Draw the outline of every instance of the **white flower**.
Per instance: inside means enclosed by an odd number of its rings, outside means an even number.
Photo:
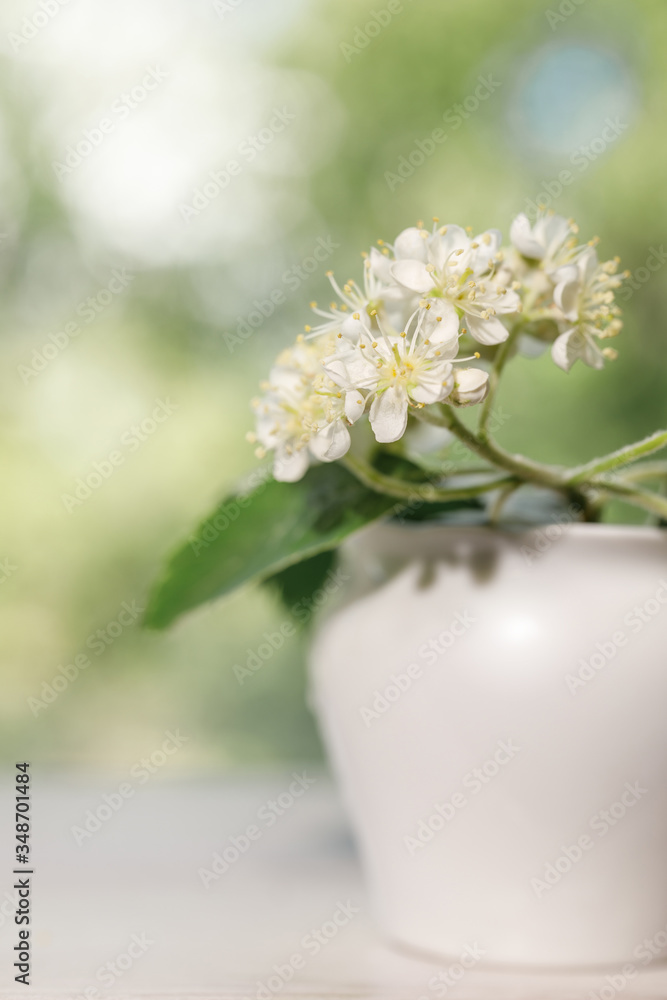
[[[551,212],[541,215],[532,226],[525,214],[519,215],[512,224],[510,234],[515,248],[514,257],[507,260],[522,285],[527,319],[533,319],[542,325],[542,338],[554,340],[552,346],[552,359],[567,372],[577,359],[596,369],[603,368],[605,358],[614,359],[618,353],[612,348],[601,348],[596,341],[617,335],[621,328],[620,311],[614,302],[614,289],[620,285],[622,277],[615,275],[618,259],[600,264],[595,249],[597,237],[586,244],[578,244],[578,226],[573,222]]]
[[[498,273],[499,278],[515,288],[520,288],[526,314],[532,315],[541,320],[556,319],[547,312],[552,309],[554,285],[553,273],[565,264],[572,263],[586,247],[578,245],[576,234],[579,229],[573,221],[550,212],[541,214],[532,226],[527,216],[522,213],[513,220],[510,229],[511,246],[505,251],[503,263]]]
[[[271,372],[269,382],[264,385],[265,395],[256,402],[256,435],[251,436],[261,444],[257,454],[262,457],[267,449],[274,451],[274,476],[279,481],[295,482],[305,474],[312,456],[321,461],[336,461],[348,451],[351,442],[348,426],[363,414],[363,397],[356,391],[341,392],[336,384],[324,374],[321,364],[322,357],[333,349],[333,340],[327,336],[316,345],[304,343],[302,339],[281,354]]]
[[[431,233],[415,227],[404,230],[394,242],[395,263],[391,266],[391,274],[402,286],[425,297],[439,310],[448,329],[457,328],[460,315],[464,318],[471,336],[480,343],[490,345],[497,344],[507,339],[508,331],[496,316],[500,314],[513,314],[521,309],[520,301],[514,290],[508,289],[496,280],[495,273],[500,259],[499,252],[501,237],[497,230],[490,230],[471,239],[460,226],[451,225],[438,227],[436,222]]]
[[[591,368],[600,369],[604,366],[604,355],[595,343],[594,339],[587,335],[580,329],[573,327],[560,334],[552,346],[551,352],[554,362],[564,371],[568,372],[578,359]]]
[[[390,274],[390,250],[383,245],[383,253],[373,247],[369,254],[364,254],[364,279],[362,288],[352,278],[340,287],[332,272],[327,272],[327,276],[340,302],[331,302],[328,310],[320,308],[315,301],[311,303],[311,308],[323,321],[314,327],[306,326],[306,332],[309,338],[333,331],[340,332],[350,340],[357,340],[363,331],[360,327],[360,315],[366,323],[374,324],[376,315],[396,329],[400,329],[416,306],[415,296],[396,282]]]
[[[321,322],[278,357],[257,407],[257,456],[274,451],[274,474],[277,480],[295,481],[304,475],[312,459],[328,462],[342,458],[351,446],[350,426],[367,412],[378,443],[394,443],[406,433],[410,410],[444,402],[457,408],[481,403],[489,393],[489,373],[476,367],[455,371],[454,364],[472,358],[457,358],[460,335],[467,332],[482,345],[497,345],[507,340],[510,331],[498,318],[524,312],[524,327],[515,331],[531,344],[551,344],[554,362],[567,371],[578,358],[595,369],[617,354],[611,347],[601,348],[598,341],[615,336],[622,326],[613,294],[621,279],[616,274],[617,260],[600,263],[595,250],[596,240],[578,246],[576,224],[548,212],[532,223],[522,213],[511,224],[511,246],[502,249],[500,232],[491,229],[471,238],[459,225],[441,226],[436,218],[431,232],[419,225],[402,230],[393,245],[381,241],[364,256],[363,283],[349,280],[341,286],[328,274],[337,299],[326,310],[310,303]]]
[[[464,406],[481,403],[487,397],[489,386],[489,374],[481,369],[469,368],[457,371],[455,375],[454,387],[451,397],[451,401],[459,406]]]
[[[538,217],[533,226],[525,214],[521,213],[513,221],[510,228],[510,239],[515,248],[525,257],[541,263],[542,269],[548,273],[568,262],[577,251],[577,236],[578,228],[574,222],[551,212]]]
[[[613,359],[617,354],[613,348],[601,349],[595,341],[616,336],[621,330],[620,310],[614,301],[614,291],[621,283],[621,277],[616,274],[617,260],[600,263],[594,247],[589,246],[579,255],[574,263],[565,266],[554,272],[553,279],[556,283],[553,297],[558,314],[566,328],[555,341],[552,348],[552,359],[564,370],[568,372],[576,360],[581,360],[589,366],[598,369],[603,367],[605,357]]]
[[[399,440],[406,431],[409,406],[420,406],[446,401],[454,387],[453,361],[458,353],[458,335],[455,330],[448,337],[434,341],[427,335],[430,325],[429,309],[418,309],[414,332],[410,337],[406,331],[397,337],[383,334],[375,341],[362,340],[358,345],[346,345],[339,349],[338,353],[323,363],[326,372],[336,384],[347,391],[367,392],[366,401],[371,400],[369,418],[377,442],[388,443]]]

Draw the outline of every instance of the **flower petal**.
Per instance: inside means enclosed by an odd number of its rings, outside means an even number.
[[[569,371],[576,360],[580,360],[589,367],[599,370],[604,367],[604,357],[592,336],[574,327],[557,338],[552,347],[552,358],[564,371]]]
[[[563,216],[557,215],[552,215],[539,220],[535,227],[536,234],[539,233],[538,239],[542,242],[545,248],[545,256],[549,257],[555,255],[572,233],[571,224]]]
[[[284,393],[303,394],[303,385],[302,372],[295,367],[279,366],[275,366],[270,373],[269,379],[271,387],[277,391]]]
[[[516,291],[510,289],[506,289],[505,294],[490,295],[488,299],[498,314],[508,314],[517,312],[520,307],[520,298]]]
[[[578,277],[573,280],[564,280],[559,283],[554,290],[554,301],[556,305],[561,311],[565,318],[571,320],[576,320],[578,315],[578,304],[581,287]],[[564,268],[563,271],[576,270],[573,268]]]
[[[468,330],[472,337],[479,343],[486,345],[493,345],[498,344],[506,340],[509,335],[509,331],[496,317],[492,316],[487,319],[483,319],[477,315],[467,314],[465,319]]]
[[[370,269],[372,273],[377,279],[385,284],[391,284],[391,277],[390,269],[392,261],[391,258],[380,252],[376,247],[372,247],[369,254],[370,265]]]
[[[558,337],[552,346],[551,352],[553,360],[560,368],[566,372],[570,370],[575,361],[581,356],[582,348],[582,335],[574,328],[566,331]]]
[[[589,247],[577,258],[577,265],[582,283],[587,283],[593,278],[599,267],[599,260],[597,252],[594,247]]]
[[[310,439],[309,448],[312,454],[321,461],[328,462],[339,460],[350,448],[351,440],[349,432],[343,421],[339,419],[326,426]]]
[[[418,403],[430,404],[444,400],[451,392],[454,386],[451,366],[447,365],[438,373],[423,375],[417,386],[410,391],[411,398]]]
[[[368,336],[370,329],[370,320],[366,313],[359,313],[360,319],[353,318],[357,314],[347,315],[340,327],[340,331],[345,338],[357,343],[362,336]]]
[[[383,317],[391,329],[402,331],[409,318],[418,306],[419,296],[415,292],[397,284],[383,290],[380,296],[383,308]]]
[[[324,360],[322,366],[329,377],[334,383],[342,388],[346,388],[349,385],[350,381],[346,363],[340,358],[335,356]]]
[[[535,237],[531,224],[527,216],[522,212],[513,221],[510,228],[510,239],[512,243],[521,254],[530,259],[543,259],[545,252],[545,246],[540,243]]]
[[[364,398],[360,392],[356,390],[351,390],[345,394],[345,413],[348,420],[353,424],[364,412],[364,406],[365,402]]]
[[[370,422],[377,441],[381,443],[389,443],[399,440],[405,431],[407,425],[408,411],[408,397],[404,389],[396,386],[391,386],[376,396],[370,409]]]
[[[584,335],[584,343],[582,349],[581,360],[588,366],[594,369],[599,370],[604,367],[604,356],[591,335]]]
[[[394,263],[391,268],[391,272],[394,279],[407,288],[413,291],[421,293],[429,291],[433,288],[433,281],[430,273],[427,269],[425,264],[415,260],[401,260]]]
[[[476,273],[480,274],[489,269],[490,262],[500,248],[502,241],[502,235],[500,231],[496,229],[491,229],[475,236],[471,242],[471,247],[467,255],[468,265],[474,269]],[[472,243],[478,244],[474,249]]]
[[[446,267],[448,259],[454,250],[459,249],[465,251],[469,249],[470,239],[464,229],[456,225],[446,225],[444,234],[438,232],[429,240],[429,260],[440,272]],[[462,255],[451,259],[460,261]]]
[[[443,299],[432,298],[428,301],[431,307],[423,318],[421,331],[423,338],[431,341],[444,349],[446,344],[449,351],[453,350],[452,358],[458,351],[459,316],[454,306],[449,302]]]
[[[301,479],[307,471],[309,464],[308,453],[306,449],[294,450],[290,455],[284,450],[276,451],[274,458],[273,469],[273,474],[275,479],[280,482],[295,482]]]
[[[470,368],[459,370],[455,375],[455,398],[459,405],[467,405],[481,403],[488,393],[489,373],[481,369]]]
[[[377,369],[371,362],[367,361],[360,349],[351,348],[344,356],[334,356],[324,361],[322,366],[334,383],[344,389],[350,389],[354,387],[371,388],[375,385],[378,379]]]
[[[396,260],[416,260],[425,263],[427,262],[427,239],[428,235],[425,230],[414,227],[409,227],[401,232],[397,237],[394,243],[394,251]]]

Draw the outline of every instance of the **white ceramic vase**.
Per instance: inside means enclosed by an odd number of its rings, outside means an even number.
[[[319,630],[312,653],[311,692],[320,725],[358,837],[376,920],[389,938],[420,950],[453,957],[477,943],[487,962],[561,967],[634,963],[643,942],[667,931],[667,533],[658,529],[575,524],[514,534],[479,528],[382,525],[359,535],[344,553],[355,597],[332,613]]]

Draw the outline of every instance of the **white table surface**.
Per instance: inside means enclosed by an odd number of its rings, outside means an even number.
[[[12,881],[12,790],[7,779],[0,784],[0,995],[14,997],[157,997],[258,998],[258,981],[265,984],[274,964],[283,965],[296,953],[305,963],[289,983],[263,994],[260,1000],[299,997],[365,997],[438,1000],[428,981],[452,961],[431,961],[390,948],[378,935],[370,916],[351,839],[337,795],[326,776],[309,771],[317,782],[270,827],[256,817],[260,807],[289,788],[290,773],[222,780],[203,779],[169,783],[151,779],[83,845],[77,846],[70,828],[81,824],[87,809],[99,806],[103,792],[114,792],[120,780],[108,775],[85,778],[39,773],[33,768],[34,957],[32,987],[14,986],[11,955],[17,928],[4,915]],[[461,1000],[492,997],[502,1000],[589,1000],[606,986],[605,972],[581,975],[500,972],[484,968],[483,960],[445,995]],[[207,890],[203,886],[197,870],[210,865],[213,854],[253,822],[261,828],[261,838]],[[626,1000],[667,997],[667,966],[651,965],[619,994]],[[302,945],[304,936],[327,921],[348,899],[359,911],[316,955]],[[152,944],[107,987],[96,976],[97,970],[125,953],[133,935],[145,935]]]

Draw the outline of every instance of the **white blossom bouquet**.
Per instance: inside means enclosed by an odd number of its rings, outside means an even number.
[[[496,393],[506,364],[519,353],[536,354],[549,348],[554,363],[566,373],[577,361],[598,370],[618,355],[609,343],[623,328],[614,293],[626,275],[618,274],[618,257],[601,263],[594,239],[581,243],[575,222],[548,212],[532,223],[523,213],[512,221],[509,245],[503,246],[499,230],[478,233],[434,219],[430,229],[421,224],[405,229],[391,243],[380,240],[363,258],[363,277],[340,284],[328,273],[335,297],[327,309],[310,303],[316,319],[279,355],[254,405],[257,429],[247,435],[261,460],[270,454],[273,462],[206,519],[171,561],[151,600],[148,623],[162,627],[183,611],[226,592],[251,579],[275,581],[285,593],[316,583],[331,564],[334,550],[348,535],[380,517],[449,520],[463,509],[490,523],[498,521],[508,500],[523,487],[539,488],[574,504],[584,520],[597,520],[607,499],[620,498],[662,520],[667,519],[667,500],[658,490],[667,475],[667,463],[637,461],[667,446],[667,430],[576,468],[556,468],[507,451],[492,437]],[[478,406],[476,428],[460,418],[459,409]]]

